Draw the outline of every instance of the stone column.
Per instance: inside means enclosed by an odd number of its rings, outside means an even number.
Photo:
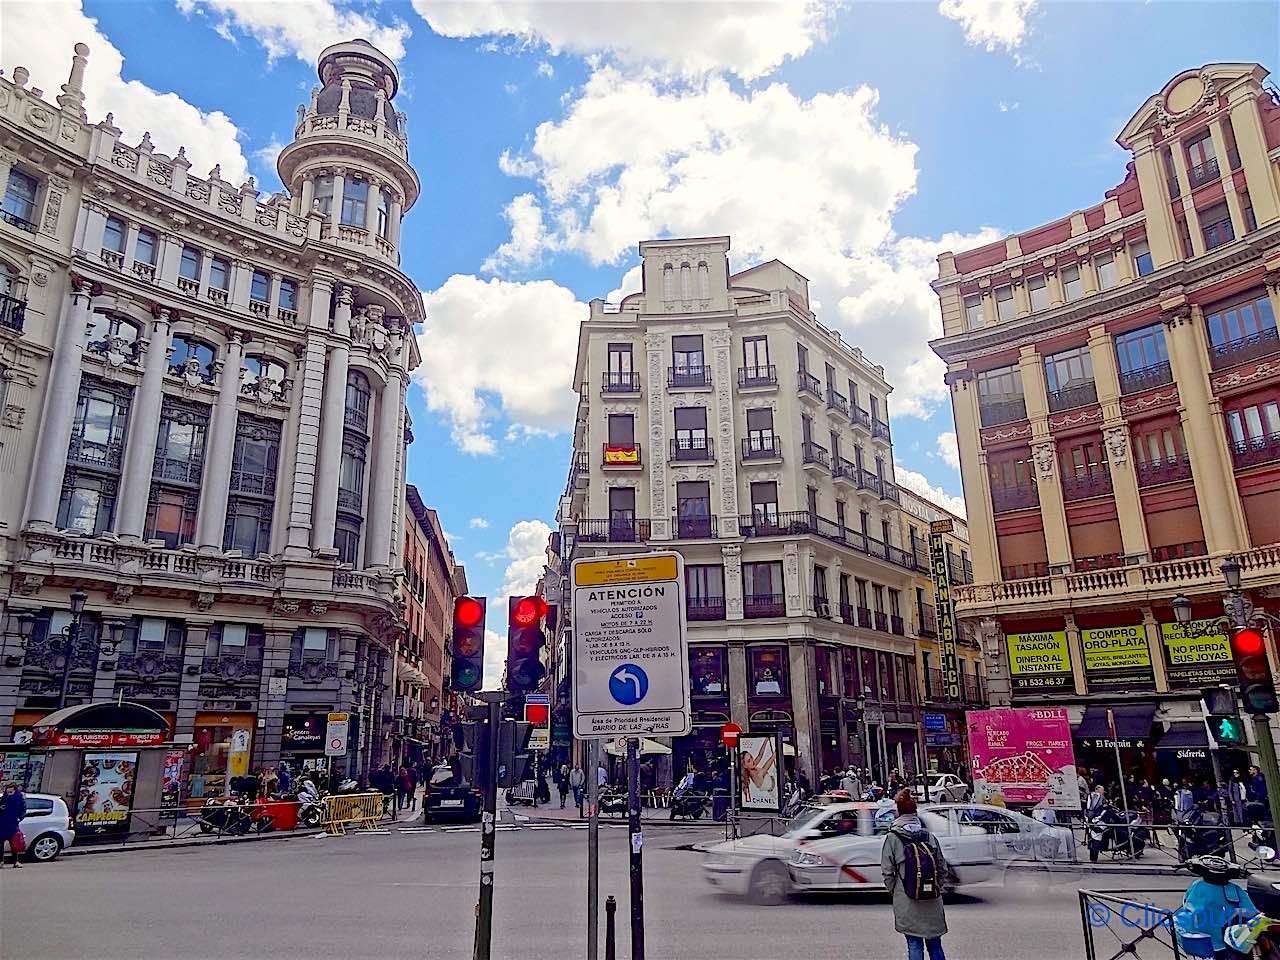
[[[797,617],[804,616],[807,605],[804,595],[801,580],[801,565],[798,545],[794,540],[783,545],[783,582],[786,617]]]
[[[123,270],[127,272],[132,271],[136,253],[138,235],[140,228],[137,223],[130,222],[126,226],[123,255]]]
[[[368,190],[366,208],[366,218],[365,227],[369,235],[368,244],[374,246],[374,238],[377,234],[377,216],[380,186],[379,181],[371,178],[368,183]]]
[[[1122,233],[1112,234],[1109,238],[1120,284],[1130,282],[1135,279],[1135,269],[1132,258]]]
[[[108,215],[106,208],[96,201],[86,201],[84,205],[86,209],[86,214],[84,234],[79,245],[82,252],[91,259],[98,260],[102,248],[104,233]]]
[[[151,335],[147,342],[143,377],[130,413],[124,465],[121,477],[119,505],[115,522],[115,532],[123,536],[141,538],[148,504],[162,403],[162,389],[169,358],[171,311],[160,307],[152,324]]]
[[[351,310],[353,301],[353,289],[343,284],[338,288],[333,323],[334,336],[326,365],[320,427],[322,431],[315,474],[315,497],[312,514],[311,547],[315,550],[333,550],[336,524],[336,503],[338,488],[349,359]]]
[[[181,675],[174,730],[175,735],[190,735],[194,733],[195,718],[200,702],[199,689],[202,678],[202,668],[212,621],[188,617],[183,653],[183,670]]]
[[[1088,296],[1098,292],[1099,285],[1095,267],[1087,246],[1083,246],[1076,249],[1078,260],[1078,268],[1083,284],[1084,296]]]
[[[300,373],[296,378],[297,388],[300,392],[297,434],[294,451],[294,467],[289,501],[290,507],[286,556],[302,558],[309,556],[316,474],[329,322],[329,308],[334,282],[332,276],[326,273],[314,273],[311,279],[310,310],[306,346]]]
[[[972,379],[949,374],[947,378],[950,387],[958,450],[962,466],[961,477],[968,517],[968,527],[974,568],[975,580],[980,583],[998,582],[1000,569],[985,455],[981,443],[980,414],[977,389]]]
[[[1171,200],[1163,163],[1154,144],[1151,133],[1145,133],[1133,144],[1135,167],[1147,222],[1147,239],[1152,255],[1153,265],[1158,269],[1182,258],[1181,242],[1178,237],[1170,208]]]
[[[1068,649],[1072,667],[1073,679],[1076,695],[1084,696],[1087,692],[1087,683],[1085,674],[1080,630],[1077,625],[1073,613],[1067,613],[1064,617],[1065,631]]]
[[[731,643],[728,649],[728,684],[731,721],[737,724],[745,731],[749,731],[748,683],[747,649],[743,644]]]
[[[287,677],[294,629],[290,627],[272,627],[265,632],[263,658],[258,697],[258,719],[260,723],[255,733],[253,765],[266,766],[277,764],[280,758],[283,717],[286,710],[287,693],[270,694],[270,679],[279,671],[282,677]]]
[[[400,233],[402,213],[402,201],[398,195],[393,194],[390,205],[388,229],[388,239],[398,250],[400,239]]]
[[[50,366],[49,378],[37,437],[26,510],[26,523],[51,527],[56,519],[67,455],[73,425],[79,386],[81,361],[85,345],[91,310],[90,282],[72,277],[70,298],[64,305]]]
[[[315,174],[312,170],[303,174],[303,181],[301,189],[300,208],[298,213],[304,217],[311,212],[314,203],[315,187]]]
[[[1164,646],[1159,625],[1155,617],[1153,608],[1149,606],[1144,606],[1140,608],[1152,663],[1155,686],[1157,693],[1167,693],[1169,689],[1167,670],[1164,652]]]
[[[1031,311],[1030,296],[1026,283],[1026,278],[1019,270],[1013,281],[1013,288],[1016,318],[1022,318],[1030,315]]]
[[[725,601],[726,620],[739,621],[744,618],[743,585],[741,563],[741,547],[737,544],[726,544],[721,547]]]
[[[1232,225],[1234,236],[1238,238],[1242,237],[1248,232],[1243,215],[1243,211],[1233,178],[1221,116],[1214,116],[1210,121],[1209,126],[1212,142],[1219,169],[1219,176]]]
[[[1060,272],[1056,264],[1056,258],[1048,258],[1045,262],[1045,278],[1049,294],[1051,308],[1065,304],[1065,292]]]
[[[718,469],[719,505],[713,512],[718,514],[718,530],[715,534],[720,537],[735,537],[739,536],[738,513],[738,491],[736,467],[738,446],[736,436],[733,390],[735,381],[733,363],[731,356],[731,335],[728,328],[712,330],[710,334],[712,368],[714,381],[714,417],[717,421],[714,433],[718,447],[715,451]]]
[[[1241,549],[1246,542],[1231,458],[1222,421],[1220,402],[1213,398],[1209,386],[1205,332],[1199,307],[1182,305],[1164,314],[1170,360],[1179,393],[1179,410],[1197,498],[1202,514],[1207,549],[1210,554]]]
[[[793,641],[788,643],[791,703],[796,739],[796,763],[808,771],[812,781],[820,763],[820,755],[818,733],[818,721],[815,698],[816,694],[816,682],[814,676],[812,646],[803,642]]]
[[[240,259],[234,259],[231,281],[230,301],[233,305],[247,308],[249,303],[252,279],[254,268],[252,262]]]
[[[369,530],[366,545],[366,560],[370,567],[388,569],[392,566],[392,530],[397,494],[404,488],[399,476],[398,455],[403,439],[400,417],[404,404],[403,359],[406,349],[401,331],[397,331],[387,380],[380,392],[378,407],[378,426],[372,476],[372,493],[369,503]]]
[[[1056,444],[1049,432],[1047,399],[1043,361],[1034,347],[1024,347],[1020,353],[1019,364],[1023,383],[1025,404],[1032,429],[1032,450],[1036,471],[1038,492],[1049,565],[1071,564],[1072,557],[1063,496],[1059,478]]]
[[[220,551],[223,543],[237,420],[237,402],[240,392],[244,334],[233,330],[228,338],[226,353],[219,370],[219,390],[212,417],[210,436],[205,459],[197,529],[197,544],[203,550]]]
[[[164,285],[170,288],[176,288],[183,246],[182,238],[174,234],[163,234],[160,240],[159,263],[157,267],[157,276]]]
[[[1268,157],[1268,149],[1259,114],[1259,93],[1248,84],[1231,90],[1227,93],[1231,122],[1257,225],[1262,227],[1280,218],[1280,190],[1274,178],[1272,164]]]
[[[1090,329],[1089,349],[1098,397],[1103,413],[1103,434],[1120,529],[1123,551],[1126,556],[1146,555],[1149,551],[1147,533],[1135,468],[1130,452],[1128,427],[1121,413],[1119,375],[1113,341],[1103,324]]]
[[[343,200],[345,192],[345,180],[346,170],[340,166],[333,169],[333,189],[329,222],[331,230],[331,235],[336,235],[338,225],[341,223],[341,213]]]

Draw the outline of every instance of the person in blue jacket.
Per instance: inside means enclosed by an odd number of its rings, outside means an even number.
[[[13,847],[13,841],[20,828],[20,824],[27,812],[25,798],[17,783],[10,782],[5,785],[3,793],[0,797],[0,866],[3,866],[4,847],[7,843],[13,854],[13,866],[17,868],[22,866],[18,852]]]

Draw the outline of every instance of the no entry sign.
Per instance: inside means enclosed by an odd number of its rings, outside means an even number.
[[[742,732],[740,725],[732,723],[727,723],[720,729],[720,737],[724,746],[729,747],[734,747],[738,745],[739,739]]]

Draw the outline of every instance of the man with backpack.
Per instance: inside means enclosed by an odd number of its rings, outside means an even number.
[[[943,883],[949,869],[936,838],[925,829],[917,813],[917,802],[909,789],[903,789],[895,797],[897,814],[884,843],[882,858],[882,873],[886,887],[892,895],[895,929],[906,937],[908,960],[924,960],[926,947],[929,960],[945,960],[941,938],[947,932],[942,895]]]

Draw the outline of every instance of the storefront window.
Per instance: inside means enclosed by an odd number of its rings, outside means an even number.
[[[726,649],[722,647],[692,647],[690,651],[690,673],[693,696],[726,697],[728,690],[726,659]]]
[[[242,775],[247,771],[251,732],[247,721],[242,725],[228,722],[197,724],[191,754],[191,798],[195,799],[227,793],[229,778]]]
[[[789,695],[789,690],[786,667],[786,649],[778,647],[766,647],[764,648],[752,648],[750,652],[751,692],[756,697],[783,697]]]

